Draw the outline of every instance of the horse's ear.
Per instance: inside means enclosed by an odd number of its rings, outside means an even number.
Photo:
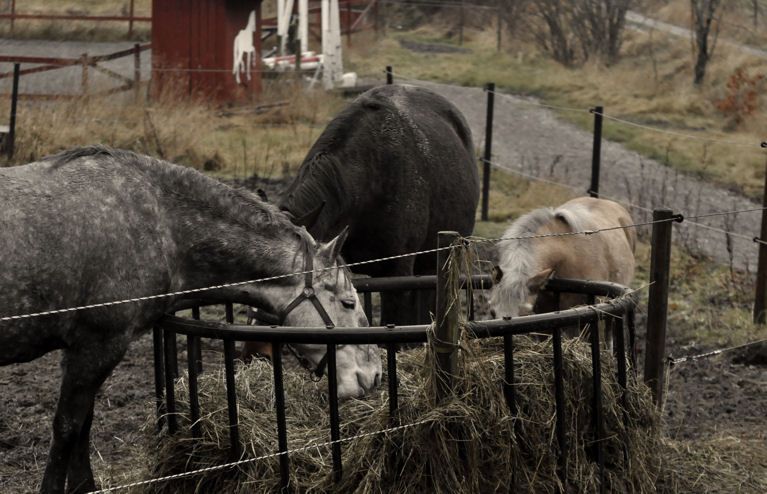
[[[498,284],[501,280],[503,276],[503,272],[500,266],[498,265],[494,265],[491,271],[491,278],[494,284]]]
[[[325,201],[323,201],[318,207],[308,213],[298,217],[286,212],[288,216],[293,223],[298,226],[304,226],[308,230],[312,228],[316,222],[325,205]]]
[[[266,193],[263,189],[259,188],[258,188],[256,192],[258,196],[262,201],[267,202],[268,202],[268,198]]]
[[[328,243],[322,245],[318,255],[324,256],[330,262],[334,261],[340,254],[343,246],[349,234],[349,226],[346,226],[341,232],[341,233]]]
[[[532,292],[538,292],[548,280],[550,278],[554,275],[554,271],[552,268],[548,268],[541,271],[535,275],[530,278],[527,283],[528,289]]]

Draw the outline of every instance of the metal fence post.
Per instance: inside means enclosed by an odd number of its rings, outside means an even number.
[[[20,64],[15,62],[14,66],[12,87],[11,108],[9,127],[9,131],[6,137],[7,141],[3,143],[8,159],[11,159],[14,153],[15,145],[15,133],[17,109],[19,79],[20,73]]]
[[[756,290],[753,317],[754,323],[759,324],[764,324],[767,320],[766,314],[767,306],[767,245],[760,243],[759,247],[758,266],[756,282]],[[763,210],[762,213],[760,239],[764,241],[767,237],[767,210]],[[767,160],[765,166],[765,180],[763,196],[763,207],[767,207]],[[767,148],[767,143],[762,143],[763,148]]]
[[[135,4],[135,0],[130,0],[129,9],[129,23],[128,36],[130,39],[133,35],[133,29]]]
[[[601,155],[602,129],[603,117],[603,106],[597,106],[590,111],[594,114],[594,128],[593,137],[592,160],[591,185],[588,192],[591,197],[599,198],[599,186]]]
[[[386,66],[386,84],[389,85],[393,84],[393,70],[392,66]]]
[[[501,48],[502,36],[502,12],[500,8],[496,8],[497,14],[497,34],[496,32],[497,40],[497,52],[500,52]]]
[[[140,98],[141,69],[140,67],[141,63],[141,51],[139,43],[134,43],[134,83],[133,81],[134,88],[134,96],[137,103],[139,102]]]
[[[441,401],[452,394],[454,377],[457,373],[457,351],[459,334],[458,319],[458,302],[452,298],[457,292],[456,284],[459,280],[449,280],[449,260],[451,255],[460,256],[460,252],[453,249],[446,249],[437,252],[436,321],[433,348],[435,355],[435,365],[437,402]],[[453,231],[440,231],[438,235],[438,248],[450,247],[460,237],[458,233]]]
[[[495,84],[492,82],[486,84],[487,99],[486,112],[485,145],[483,164],[483,179],[481,221],[488,221],[490,175],[491,171],[492,153],[492,142],[493,120],[494,104]]]
[[[653,221],[658,222],[653,224],[652,237],[651,266],[647,321],[647,333],[645,353],[644,381],[652,390],[655,403],[660,408],[663,402],[665,363],[666,351],[665,353],[670,266],[673,212],[667,209],[653,210]]]

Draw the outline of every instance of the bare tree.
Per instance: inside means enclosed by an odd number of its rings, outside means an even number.
[[[759,0],[753,0],[751,1],[752,9],[752,18],[754,30],[758,28],[759,4]]]
[[[569,67],[575,60],[574,37],[570,28],[571,14],[571,9],[560,0],[540,0],[532,3],[534,15],[538,17],[543,24],[540,28],[537,24],[533,24],[533,33],[539,44],[544,50],[549,52],[555,60]]]
[[[609,64],[617,62],[622,42],[622,35],[625,24],[625,16],[629,8],[634,2],[630,0],[578,0],[571,3],[573,11],[573,25],[580,43],[583,56],[588,57],[593,54],[601,56],[603,60]]]
[[[626,13],[637,0],[528,0],[525,11],[531,14],[526,25],[538,43],[545,51],[549,52],[556,61],[568,66],[588,59],[593,56],[598,56],[608,64],[616,62],[619,56]]]
[[[692,14],[694,41],[694,48],[696,60],[694,70],[694,84],[699,85],[703,82],[707,65],[713,54],[718,36],[720,21],[717,16],[722,0],[690,0],[691,10]],[[712,27],[717,20],[713,34]]]

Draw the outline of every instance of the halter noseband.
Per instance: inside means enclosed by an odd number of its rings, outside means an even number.
[[[335,326],[331,318],[318,298],[313,287],[313,258],[309,253],[308,245],[304,244],[304,288],[301,293],[282,310],[277,316],[277,325],[282,326],[290,313],[303,302],[307,300],[311,302],[317,312],[320,316],[327,329],[333,329]],[[314,369],[311,368],[311,361],[290,344],[284,344],[288,349],[296,358],[303,367],[308,370],[315,376],[317,381],[321,379],[324,375],[327,364],[327,351]],[[249,319],[252,317],[249,311]]]

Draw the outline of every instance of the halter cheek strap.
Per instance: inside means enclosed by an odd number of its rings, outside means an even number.
[[[323,321],[327,329],[333,329],[335,326],[331,318],[316,295],[313,285],[313,259],[307,247],[305,250],[304,267],[305,275],[304,273],[305,285],[303,291],[280,312],[279,317],[279,325],[283,325],[288,315],[303,302],[307,300],[311,302],[317,312]],[[311,371],[310,360],[300,353],[291,344],[286,344],[286,346],[297,359],[303,367],[312,372],[316,376],[317,380],[321,379],[324,375],[327,364],[327,353],[325,353],[315,369]]]

